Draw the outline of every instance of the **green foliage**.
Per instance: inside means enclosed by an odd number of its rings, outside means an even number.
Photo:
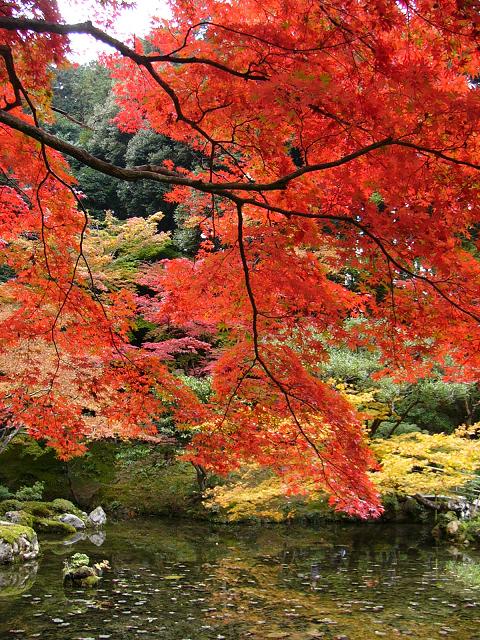
[[[16,499],[23,501],[38,501],[42,500],[44,492],[45,487],[45,483],[41,481],[36,481],[33,486],[24,486],[17,490],[15,494]]]
[[[178,205],[175,210],[174,217],[175,228],[173,234],[173,241],[175,245],[181,253],[190,256],[194,256],[198,250],[201,239],[201,233],[198,225],[191,226],[190,221],[190,212],[184,205]]]
[[[24,435],[18,435],[0,455],[0,483],[8,485],[12,493],[24,485],[29,486],[40,480],[45,484],[44,496],[50,498],[69,495],[69,489],[63,478],[65,471],[65,464],[57,459],[53,450]]]
[[[0,484],[0,502],[8,499],[12,497],[13,495],[10,491],[6,486]]]
[[[461,424],[477,420],[480,416],[480,393],[476,384],[446,382],[439,377],[423,378],[414,383],[398,382],[388,376],[377,378],[373,375],[380,371],[382,367],[379,353],[360,349],[353,351],[345,347],[327,347],[328,359],[320,365],[321,376],[325,379],[334,381],[336,386],[344,384],[349,386],[347,395],[360,410],[369,412],[373,415],[366,421],[373,435],[384,438],[396,435],[425,431],[429,433],[451,433]],[[357,402],[353,396],[367,391],[372,393],[371,399],[364,402]]]
[[[391,406],[393,410],[392,419],[378,429],[377,434],[384,437],[392,435],[417,431],[426,431],[430,433],[451,433],[470,416],[465,413],[469,401],[476,401],[478,394],[477,386],[466,384],[445,382],[438,379],[423,379],[414,384],[398,384],[387,378],[378,380],[377,386],[378,390],[377,399]]]
[[[165,160],[173,161],[175,165],[189,168],[200,161],[200,155],[188,146],[144,128],[133,135],[120,131],[114,121],[119,109],[111,92],[112,83],[107,70],[95,63],[58,70],[54,91],[54,105],[87,126],[82,126],[57,113],[57,120],[51,128],[56,134],[70,142],[78,144],[94,155],[122,167],[150,164],[162,165]],[[176,204],[167,201],[165,197],[169,190],[170,186],[148,181],[132,184],[120,181],[97,172],[71,159],[72,169],[85,196],[85,204],[94,218],[103,219],[105,210],[113,210],[118,217],[124,219],[134,216],[149,216],[159,211],[165,216],[160,226],[162,230],[172,230],[176,225],[174,218]]]
[[[210,400],[213,393],[211,382],[211,378],[209,377],[198,378],[198,377],[183,375],[178,376],[197,396],[203,403],[208,403]]]
[[[85,252],[98,289],[111,291],[126,288],[134,289],[140,269],[146,262],[152,262],[165,258],[172,253],[172,244],[169,235],[158,231],[158,225],[164,216],[158,213],[145,219],[136,217],[125,221],[120,220],[113,215],[111,211],[107,211],[103,221],[98,221],[91,225],[85,241]]]
[[[79,568],[83,566],[89,566],[90,562],[90,559],[88,555],[81,553],[76,553],[70,558],[65,563],[69,570],[74,570]]]
[[[94,108],[99,105],[104,104],[110,92],[112,83],[108,69],[94,61],[84,65],[65,67],[57,70],[54,87],[54,97],[53,101],[54,107],[61,109],[82,122],[87,122]]]
[[[1,265],[0,266],[0,284],[6,282],[14,277],[15,277],[15,271],[10,267],[7,265],[3,264]]]
[[[125,151],[124,162],[127,167],[147,164],[163,166],[164,161],[173,161],[175,165],[190,168],[198,158],[198,154],[185,145],[174,141],[149,129],[141,129],[128,141]],[[140,189],[138,184],[123,182],[118,185],[117,192],[123,207],[123,214],[128,217],[136,215],[150,215],[160,210],[165,216],[161,229],[170,230],[174,228],[174,213],[176,205],[165,200],[165,195],[171,188],[167,185],[163,185],[150,181],[144,181]]]
[[[381,368],[378,352],[373,352],[361,349],[353,351],[345,347],[335,347],[328,350],[329,359],[321,366],[322,377],[335,379],[347,383],[353,383],[363,388],[372,386],[371,375]]]

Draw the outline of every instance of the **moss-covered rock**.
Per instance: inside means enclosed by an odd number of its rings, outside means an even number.
[[[21,503],[21,509],[31,514],[36,517],[45,518],[51,517],[55,515],[55,510],[52,508],[51,503],[40,501],[26,501]]]
[[[51,508],[56,512],[61,514],[64,513],[75,513],[77,516],[76,511],[81,511],[74,504],[74,503],[69,500],[61,498],[55,498],[50,504]]]
[[[7,521],[17,524],[23,525],[28,527],[33,528],[34,517],[30,514],[22,510],[16,511],[9,511],[4,514],[3,518]]]
[[[39,548],[37,537],[35,531],[29,527],[4,521],[0,521],[0,564],[7,564],[18,560],[23,561],[31,560],[38,556]]]
[[[21,510],[22,508],[22,504],[20,501],[13,499],[9,499],[1,502],[0,503],[0,515],[4,515],[6,512],[11,511]]]
[[[71,525],[60,521],[53,518],[47,518],[35,517],[33,523],[34,529],[40,532],[49,533],[60,534],[64,536],[69,535],[76,533],[76,529]]]
[[[94,586],[98,583],[106,569],[110,569],[109,561],[104,560],[91,566],[89,557],[85,554],[77,553],[64,562],[64,568],[63,573],[64,577],[64,581],[72,583],[76,585],[89,588]]]

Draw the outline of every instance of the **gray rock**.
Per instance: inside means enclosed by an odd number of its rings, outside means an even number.
[[[72,526],[77,530],[81,530],[85,529],[85,522],[75,515],[70,513],[66,513],[59,516],[58,520],[64,523],[68,524]]]
[[[18,547],[18,553],[19,557],[22,561],[26,561],[31,560],[37,557],[39,552],[39,548],[38,539],[35,533],[30,539],[23,533],[18,539],[17,543]]]
[[[13,562],[14,559],[13,546],[3,540],[0,540],[0,564],[5,564]]]
[[[105,525],[107,520],[107,517],[105,512],[101,506],[99,506],[91,512],[88,517],[89,522],[92,526],[97,527],[101,527]]]
[[[12,522],[0,521],[0,564],[8,564],[17,560],[24,561],[32,560],[38,556],[39,552],[39,547],[37,535],[31,528],[26,526],[13,524]]]
[[[19,511],[9,511],[4,514],[4,516],[5,520],[10,522],[13,523],[22,524],[22,513]]]

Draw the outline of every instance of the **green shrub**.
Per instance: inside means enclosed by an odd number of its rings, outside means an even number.
[[[89,566],[90,562],[90,559],[88,555],[81,553],[76,553],[65,563],[69,570],[70,571],[77,569],[83,566]]]
[[[18,500],[27,501],[38,501],[42,500],[45,487],[45,483],[40,481],[36,481],[32,487],[25,486],[21,487],[15,494],[15,496]]]
[[[5,486],[0,484],[0,501],[6,500],[12,497],[12,494],[9,489]]]

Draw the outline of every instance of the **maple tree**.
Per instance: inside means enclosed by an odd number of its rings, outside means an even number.
[[[381,349],[384,371],[409,381],[428,373],[436,361],[449,379],[476,380],[480,363],[478,228],[478,169],[480,98],[474,81],[479,69],[480,14],[471,0],[371,0],[333,0],[313,4],[304,0],[279,0],[234,2],[179,0],[171,3],[171,20],[158,20],[145,42],[121,43],[100,23],[65,24],[52,0],[8,0],[0,6],[1,157],[0,224],[4,262],[16,275],[1,287],[10,312],[0,322],[0,339],[4,351],[41,339],[55,351],[51,367],[32,362],[17,380],[11,374],[1,399],[6,421],[19,420],[37,437],[45,438],[66,456],[78,450],[86,433],[81,402],[67,401],[56,380],[67,361],[77,386],[95,396],[107,423],[120,432],[153,428],[152,418],[167,405],[180,425],[198,426],[189,454],[193,462],[224,471],[250,460],[271,467],[292,483],[308,478],[328,491],[335,507],[364,517],[379,513],[378,493],[366,474],[373,461],[352,406],[334,388],[314,375],[327,343]],[[128,289],[97,296],[83,248],[88,220],[63,157],[68,156],[105,174],[134,183],[145,179],[172,187],[167,197],[189,211],[191,224],[201,226],[204,241],[194,260],[176,259],[154,267],[148,277],[156,284],[152,313],[187,331],[192,327],[223,331],[226,337],[211,367],[214,395],[203,405],[170,371],[159,355],[128,345],[128,331],[137,301]],[[146,127],[192,147],[205,161],[190,171],[166,160],[162,165],[117,166],[49,133],[51,66],[63,63],[72,33],[87,33],[115,50],[109,62],[120,112],[115,120],[125,133]],[[43,392],[32,397],[31,386],[43,378]],[[354,317],[360,321],[347,331],[344,320]],[[101,6],[115,10],[118,3],[100,2]],[[18,248],[28,238],[29,251]]]

